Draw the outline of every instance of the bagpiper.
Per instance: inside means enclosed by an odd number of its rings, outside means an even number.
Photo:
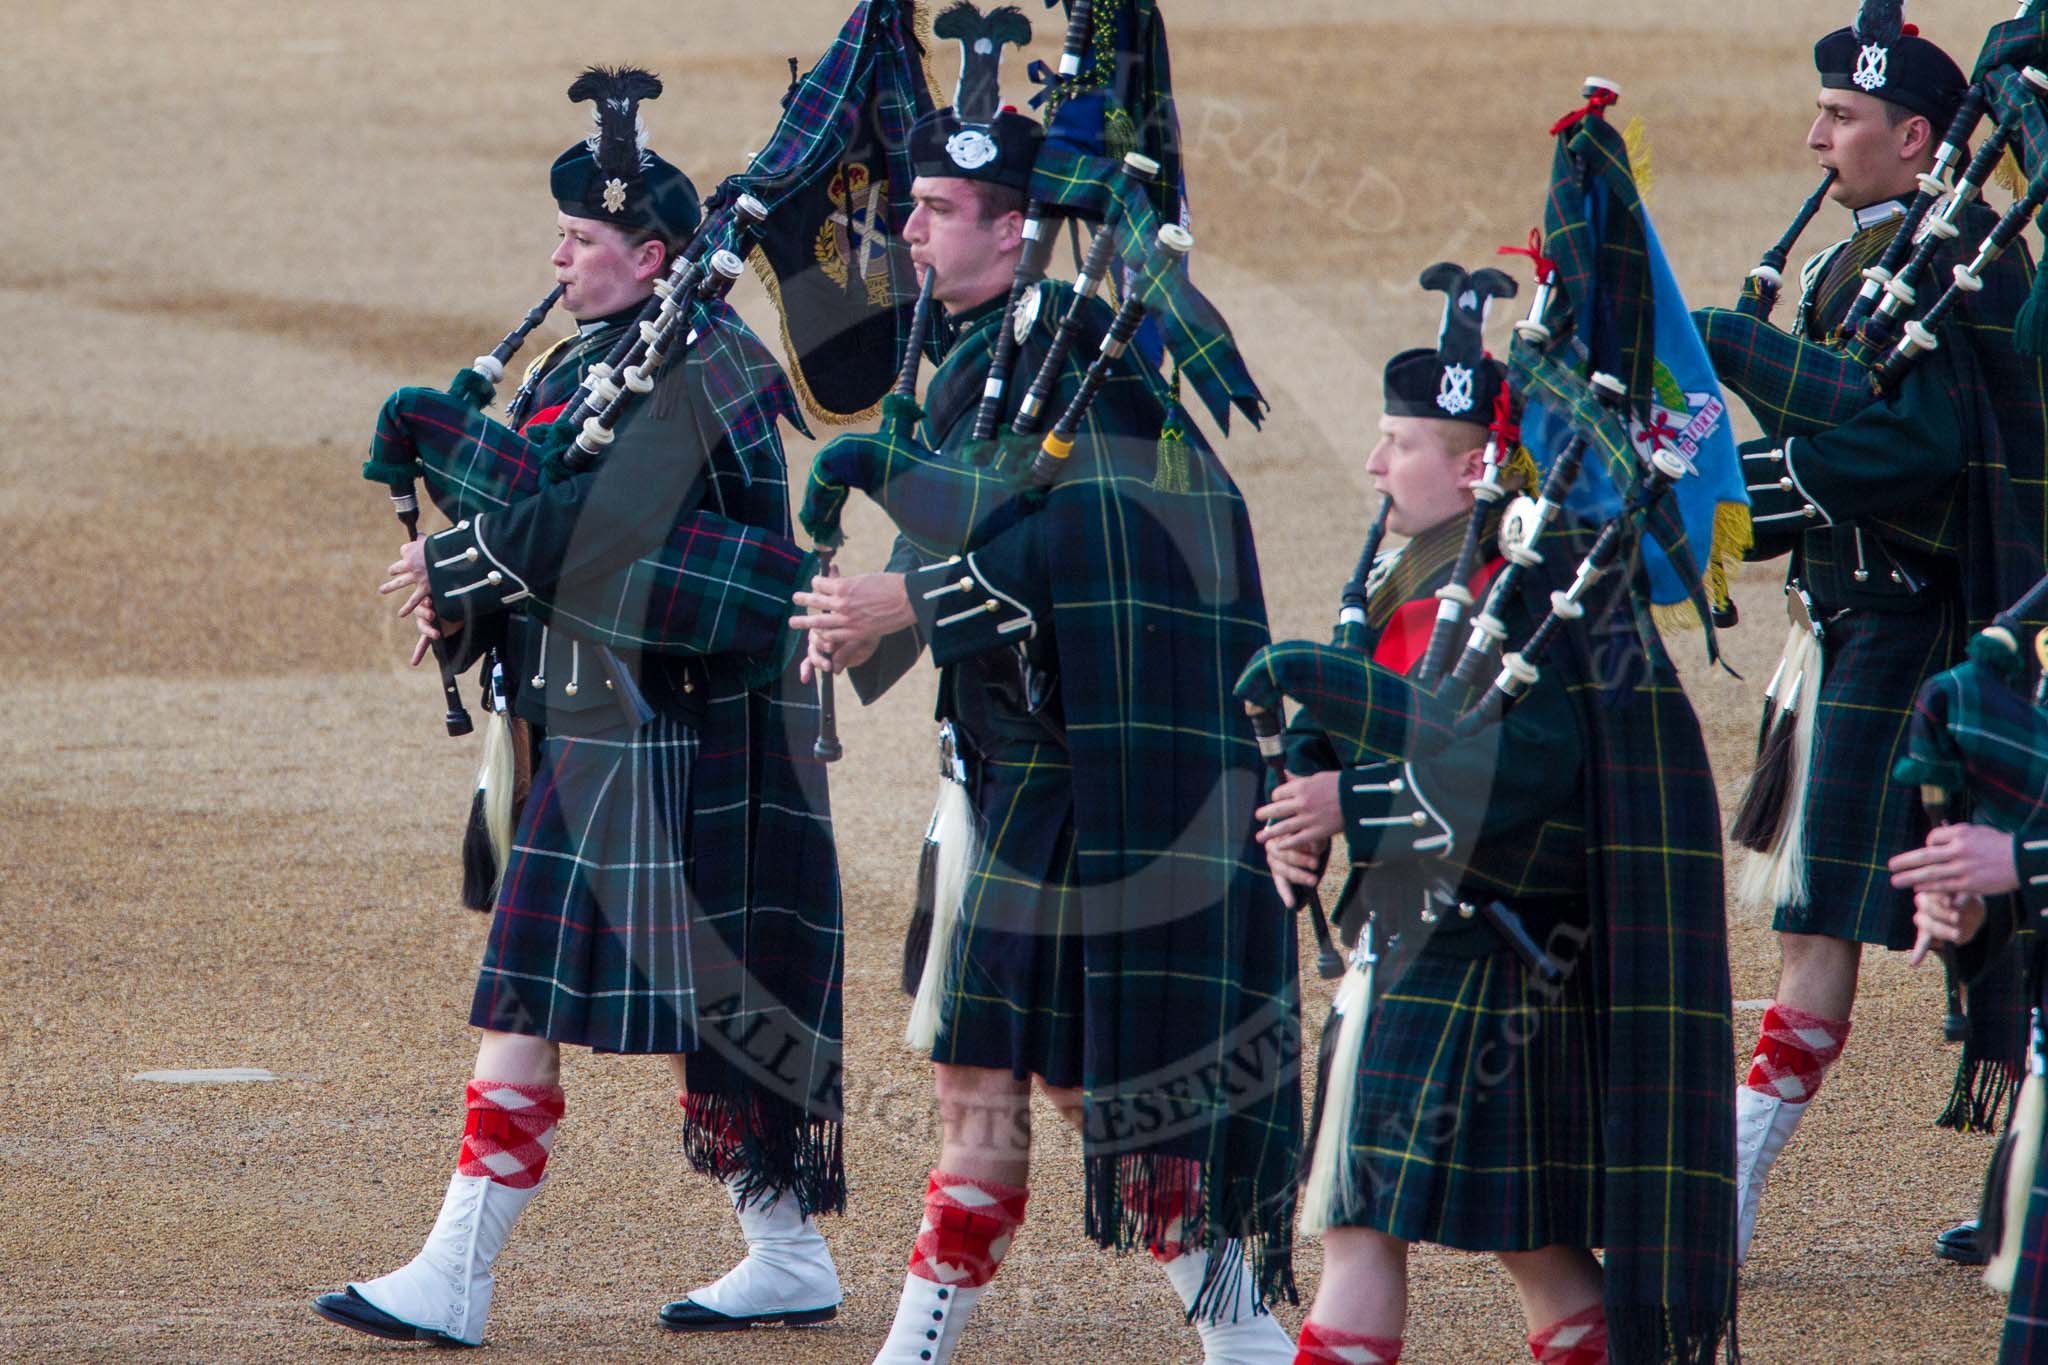
[[[1910,793],[1888,781],[1919,684],[1960,657],[1963,639],[2039,571],[2042,531],[2037,487],[2042,458],[2041,365],[2015,351],[2010,329],[2033,272],[2025,250],[1976,255],[1997,217],[1976,194],[1988,177],[1982,150],[1960,186],[1952,178],[1983,102],[1950,55],[1900,18],[1898,5],[1865,4],[1854,25],[1830,32],[1813,48],[1821,93],[1807,143],[1828,175],[1827,195],[1851,213],[1855,231],[1805,265],[1792,339],[1764,328],[1765,347],[1740,344],[1705,314],[1702,325],[1722,381],[1747,399],[1768,433],[1745,449],[1744,470],[1753,505],[1754,560],[1789,556],[1786,595],[1793,626],[1768,696],[1758,762],[1733,833],[1755,853],[1741,876],[1741,897],[1772,908],[1783,966],[1737,1098],[1738,1254],[1746,1257],[1766,1176],[1846,1045],[1864,944],[1903,950],[1914,942],[1910,898],[1888,884],[1887,859],[1923,841],[1927,826]],[[1782,369],[1779,347],[1826,348],[1825,364]],[[1921,326],[1954,272],[1968,277],[1940,320]],[[1903,359],[1884,354],[1900,335]]]
[[[1291,1289],[1291,1192],[1300,1126],[1295,936],[1252,840],[1258,752],[1228,689],[1267,633],[1247,509],[1228,475],[1103,303],[1046,280],[1021,291],[1023,309],[1009,311],[1046,134],[1037,121],[997,106],[994,59],[1023,22],[1008,8],[987,16],[987,41],[969,41],[957,103],[921,120],[912,133],[916,208],[902,233],[951,334],[914,429],[907,382],[880,432],[820,453],[813,495],[869,456],[903,477],[885,504],[906,532],[884,573],[822,578],[797,597],[813,670],[851,673],[865,697],[877,695],[926,649],[939,669],[942,791],[924,889],[930,915],[907,949],[913,1044],[932,1060],[944,1135],[893,1325],[876,1361],[908,1365],[947,1361],[1025,1219],[1034,1082],[1083,1134],[1085,1231],[1104,1248],[1149,1251],[1182,1296],[1211,1362],[1288,1362],[1294,1348],[1264,1304]],[[1024,405],[1070,415],[1092,367],[1100,384],[1083,415],[1055,425],[1072,443],[1048,489],[1025,472],[1043,446],[1011,435]],[[995,440],[972,440],[1002,332],[1020,339]],[[1075,307],[1081,341],[1048,373],[1059,321]],[[967,6],[941,17],[956,32]]]
[[[1292,694],[1304,705],[1287,734],[1286,778],[1259,812],[1271,865],[1294,897],[1312,892],[1340,832],[1354,866],[1335,915],[1349,961],[1325,1034],[1302,1203],[1304,1231],[1323,1238],[1325,1275],[1299,1338],[1300,1363],[1394,1365],[1408,1322],[1408,1248],[1422,1241],[1496,1255],[1515,1281],[1533,1359],[1555,1365],[1627,1360],[1708,1360],[1731,1326],[1725,1241],[1725,1172],[1666,1172],[1684,1188],[1654,1192],[1636,1184],[1674,1130],[1727,1122],[1726,1093],[1671,1084],[1671,1075],[1716,1061],[1647,1020],[1677,1006],[1728,1016],[1726,958],[1719,953],[1719,820],[1702,737],[1667,660],[1638,644],[1626,573],[1607,576],[1503,721],[1450,739],[1462,689],[1429,655],[1443,598],[1487,602],[1509,555],[1542,557],[1498,612],[1510,643],[1525,640],[1572,577],[1590,537],[1569,519],[1538,535],[1529,498],[1507,501],[1536,471],[1517,443],[1519,404],[1482,340],[1486,303],[1513,291],[1510,279],[1441,263],[1423,281],[1449,294],[1439,345],[1400,352],[1385,366],[1379,438],[1365,464],[1383,499],[1332,646],[1276,645],[1248,669],[1238,691],[1264,712]],[[1684,1003],[1667,998],[1671,963],[1696,989]],[[1374,556],[1381,531],[1408,537],[1399,550]],[[1658,1248],[1659,1269],[1644,1276],[1646,1248]]]
[[[660,1311],[667,1326],[689,1330],[828,1320],[841,1300],[836,1271],[812,1216],[843,1210],[839,887],[823,768],[809,757],[816,709],[796,676],[797,641],[782,605],[816,565],[792,540],[779,420],[800,420],[778,365],[723,301],[671,294],[683,354],[611,374],[592,371],[618,350],[704,217],[691,180],[648,147],[640,106],[662,91],[653,74],[629,68],[586,71],[568,93],[594,105],[595,130],[557,157],[549,173],[560,238],[551,263],[578,330],[534,365],[518,405],[523,434],[480,416],[491,385],[465,370],[450,395],[403,389],[386,405],[369,473],[426,469],[430,488],[465,510],[450,528],[406,546],[386,585],[459,668],[490,654],[520,792],[469,1020],[482,1033],[455,1173],[425,1246],[407,1266],[318,1299],[322,1317],[379,1337],[477,1345],[484,1338],[496,1260],[519,1214],[541,1190],[564,1109],[560,1048],[669,1057],[681,1088],[684,1154],[693,1168],[726,1182],[749,1252],[730,1273]],[[594,428],[555,421],[598,391],[624,407],[594,468],[576,469],[571,441]]]

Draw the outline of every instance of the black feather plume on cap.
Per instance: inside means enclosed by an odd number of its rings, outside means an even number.
[[[663,94],[662,80],[643,69],[590,67],[570,85],[567,96],[575,103],[592,102],[595,131],[558,155],[550,171],[550,188],[560,210],[572,216],[595,219],[626,229],[656,232],[673,245],[687,241],[702,219],[697,193],[686,175],[648,148],[639,105]]]
[[[588,143],[601,173],[628,182],[638,178],[645,146],[645,129],[639,114],[639,102],[659,97],[664,87],[658,76],[637,67],[608,68],[592,66],[574,81],[567,92],[571,102],[592,101],[596,129]]]
[[[1888,48],[1897,42],[1903,34],[1904,20],[1904,0],[1862,0],[1852,29],[1860,42]]]
[[[959,0],[936,17],[932,31],[936,38],[958,41],[962,48],[962,65],[953,105],[962,122],[983,124],[993,120],[1001,105],[1000,77],[1004,46],[1026,47],[1032,38],[1032,27],[1021,7],[1004,5],[984,15],[970,0]]]

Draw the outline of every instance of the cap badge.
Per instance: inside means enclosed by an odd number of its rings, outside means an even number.
[[[947,153],[954,164],[963,170],[971,171],[976,170],[996,160],[999,154],[995,141],[988,133],[976,128],[965,128],[951,135],[945,145]]]
[[[1436,405],[1448,415],[1457,416],[1471,410],[1474,405],[1473,381],[1474,373],[1472,369],[1463,365],[1451,364],[1444,367],[1441,375],[1439,392],[1436,399]]]
[[[1860,89],[1866,92],[1873,92],[1884,87],[1888,78],[1888,48],[1875,44],[1868,44],[1862,47],[1852,81]]]
[[[602,198],[603,207],[608,213],[617,214],[623,210],[627,198],[626,187],[622,179],[612,178],[606,182]]]

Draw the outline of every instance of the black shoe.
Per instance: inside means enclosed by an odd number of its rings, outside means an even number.
[[[836,1317],[838,1306],[832,1305],[808,1310],[784,1311],[736,1316],[722,1314],[685,1298],[665,1304],[659,1311],[660,1322],[671,1330],[707,1332],[744,1330],[756,1326],[785,1326],[794,1327],[818,1324]]]
[[[1973,1219],[1959,1224],[1937,1235],[1934,1244],[1935,1256],[1966,1266],[1983,1266],[1990,1258],[1980,1244],[1977,1220]]]
[[[363,1333],[387,1340],[408,1342],[419,1341],[441,1346],[465,1347],[470,1344],[437,1331],[416,1327],[379,1309],[360,1296],[351,1285],[342,1292],[323,1294],[312,1303],[313,1311],[327,1320]]]

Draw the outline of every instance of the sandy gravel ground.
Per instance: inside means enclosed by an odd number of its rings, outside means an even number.
[[[453,906],[455,845],[475,749],[441,737],[433,682],[397,666],[405,636],[371,592],[396,540],[383,497],[355,474],[375,405],[396,384],[442,381],[547,288],[546,163],[580,128],[559,92],[584,61],[641,59],[670,80],[651,116],[657,146],[709,184],[766,133],[791,54],[811,61],[844,14],[843,0],[555,6],[20,3],[10,7],[0,356],[17,379],[0,405],[0,683],[11,721],[0,748],[0,1356],[16,1359],[268,1360],[370,1356],[390,1349],[316,1322],[306,1300],[412,1254],[451,1164],[473,1041],[462,1023],[484,923]],[[1479,260],[1534,222],[1549,149],[1543,131],[1591,69],[1621,80],[1653,138],[1658,222],[1694,301],[1724,301],[1815,178],[1800,144],[1813,88],[1805,48],[1848,4],[1328,0],[1280,5],[1171,0],[1202,277],[1232,318],[1275,410],[1264,432],[1233,437],[1226,452],[1254,504],[1276,630],[1321,636],[1360,536],[1379,363],[1436,325],[1412,279],[1432,259]],[[928,678],[844,724],[851,756],[834,780],[846,875],[853,1216],[831,1229],[848,1296],[837,1325],[801,1336],[679,1342],[656,1329],[653,1306],[724,1270],[740,1245],[716,1188],[683,1172],[666,1069],[649,1060],[569,1060],[570,1111],[550,1181],[503,1262],[491,1347],[504,1358],[866,1361],[888,1322],[935,1137],[924,1069],[901,1049],[893,964],[927,783]],[[1971,1277],[1928,1256],[1929,1235],[1970,1210],[1989,1141],[1933,1131],[1954,1057],[1938,1047],[1939,981],[1874,957],[1848,1055],[1782,1166],[1747,1276],[1743,1339],[1750,1361],[1987,1361],[2000,1308]],[[1048,1124],[1030,1225],[972,1330],[962,1361],[1191,1361],[1197,1354],[1155,1269],[1099,1254],[1079,1236],[1077,1145]],[[1510,1361],[1524,1354],[1508,1281],[1480,1259],[1419,1254],[1409,1360]],[[1731,794],[1779,636],[1770,572],[1740,590],[1749,623],[1725,639],[1739,682],[1680,648]],[[1767,996],[1776,964],[1762,915],[1738,909],[1731,938],[1738,1000]],[[130,1079],[149,1068],[265,1067],[275,1083],[176,1087]],[[1976,0],[1921,19],[1965,54],[2004,4]],[[888,544],[878,517],[860,513],[849,564],[873,567]],[[742,310],[765,322],[765,298],[747,281]]]

